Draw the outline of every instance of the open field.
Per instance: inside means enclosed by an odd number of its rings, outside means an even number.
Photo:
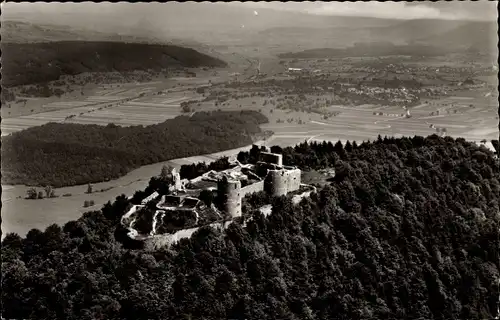
[[[270,130],[274,132],[273,138],[268,140],[265,144],[289,146],[306,141],[321,141],[325,140],[338,141],[355,140],[359,142],[376,139],[378,135],[395,137],[421,135],[425,136],[436,133],[438,129],[446,128],[446,135],[465,138],[474,141],[498,139],[497,101],[492,96],[484,97],[484,92],[463,91],[454,93],[457,95],[430,100],[410,109],[411,117],[407,118],[403,116],[406,112],[403,108],[392,106],[380,106],[366,105],[351,107],[334,105],[327,108],[329,112],[338,112],[339,114],[326,120],[319,114],[277,109],[270,105],[262,106],[266,98],[256,97],[243,98],[226,102],[224,106],[215,106],[213,102],[206,102],[194,110],[214,110],[218,108],[235,110],[242,109],[251,109],[260,111],[269,118],[269,123],[262,126],[263,130]],[[431,112],[435,112],[440,111],[439,115],[430,116]],[[383,113],[375,116],[374,112]],[[294,119],[290,123],[285,120]],[[277,124],[277,120],[285,121]]]
[[[218,77],[186,78],[175,77],[168,80],[137,84],[109,85],[101,85],[90,91],[84,96],[72,100],[63,98],[58,101],[51,99],[32,99],[27,102],[31,104],[37,104],[32,114],[13,117],[4,117],[1,125],[2,136],[34,126],[42,125],[48,122],[67,122],[87,124],[98,124],[105,125],[112,122],[118,125],[145,125],[158,123],[176,116],[180,114],[180,102],[198,97],[192,90],[202,84],[207,84],[208,80],[217,81]],[[68,119],[68,115],[73,117]]]
[[[4,136],[33,126],[37,126],[50,122],[63,122],[69,116],[74,116],[68,122],[83,123],[106,124],[110,122],[120,125],[144,125],[161,122],[180,114],[179,106],[182,101],[192,99],[198,95],[194,93],[195,89],[202,85],[222,83],[232,78],[231,74],[236,72],[240,74],[239,78],[243,79],[254,73],[254,66],[255,62],[240,55],[232,55],[228,62],[231,67],[224,69],[205,70],[185,68],[188,71],[196,73],[197,77],[189,77],[179,76],[154,78],[148,82],[137,83],[103,84],[97,85],[90,83],[60,97],[41,98],[19,97],[27,101],[19,102],[11,102],[8,107],[1,110],[2,119],[1,130]],[[160,96],[156,96],[159,92],[163,92]]]
[[[67,122],[85,124],[95,124],[106,125],[109,123],[126,126],[133,125],[149,125],[161,122],[175,117],[180,114],[180,102],[195,98],[192,96],[188,96],[183,93],[174,92],[170,94],[141,98],[130,101],[122,102],[111,108],[105,108],[82,114],[66,121]]]

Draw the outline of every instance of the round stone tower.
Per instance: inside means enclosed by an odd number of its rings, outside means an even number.
[[[285,170],[269,170],[267,176],[265,180],[265,188],[267,193],[273,196],[281,196],[287,194],[287,186],[288,176]]]
[[[220,200],[221,209],[232,217],[237,217],[241,216],[241,182],[238,180],[229,179],[225,177],[218,181],[218,185],[217,190]]]

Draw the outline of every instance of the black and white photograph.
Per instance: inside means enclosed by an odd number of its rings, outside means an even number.
[[[485,320],[500,319],[500,120],[498,68],[498,1],[462,1],[156,2],[2,2],[0,23],[1,75],[1,320],[170,320]]]

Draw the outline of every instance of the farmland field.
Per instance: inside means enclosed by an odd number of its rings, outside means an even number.
[[[114,123],[118,125],[147,125],[161,122],[174,117],[180,114],[180,102],[193,99],[198,96],[193,90],[200,85],[207,84],[209,80],[216,82],[224,78],[224,73],[220,76],[214,76],[210,74],[200,74],[198,78],[177,77],[144,83],[130,83],[118,85],[100,85],[88,91],[81,97],[73,97],[65,96],[59,99],[51,98],[28,99],[26,106],[17,108],[30,109],[34,112],[17,116],[9,116],[6,110],[2,110],[2,136],[34,126],[42,125],[48,122],[66,122],[86,124],[96,124],[105,125],[109,123]]]
[[[327,110],[339,114],[326,120],[319,114],[276,109],[269,105],[263,106],[264,98],[256,97],[231,100],[221,107],[214,106],[212,102],[206,103],[194,109],[213,110],[220,108],[235,110],[242,109],[259,110],[269,118],[269,123],[261,126],[265,130],[270,130],[274,132],[274,136],[265,143],[269,145],[294,145],[301,142],[331,140],[329,141],[347,140],[359,142],[376,139],[378,135],[399,137],[404,136],[443,134],[440,130],[444,128],[447,135],[454,137],[463,137],[468,140],[475,141],[497,139],[498,135],[497,103],[494,97],[484,97],[484,93],[466,91],[455,93],[455,96],[449,96],[430,100],[410,109],[411,118],[404,117],[406,111],[401,107],[364,105],[355,107],[332,105]],[[431,116],[432,112],[436,113],[440,114]],[[277,123],[278,119],[285,122]],[[294,121],[287,122],[287,118]]]

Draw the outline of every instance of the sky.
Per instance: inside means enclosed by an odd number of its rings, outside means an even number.
[[[268,8],[278,10],[295,11],[313,14],[324,15],[347,16],[361,16],[382,18],[403,19],[420,19],[424,18],[443,19],[491,20],[497,18],[497,7],[498,1],[493,1],[481,0],[479,1],[438,1],[434,2],[428,1],[402,2],[396,2],[392,1],[384,2],[373,1],[367,2],[322,2],[318,1],[300,2],[257,2],[235,3],[233,5],[245,6],[255,8]]]
[[[375,1],[365,2],[323,2],[319,1],[309,2],[231,2],[230,6],[252,9],[266,8],[285,11],[292,11],[320,15],[349,16],[359,16],[398,19],[420,19],[424,18],[445,19],[491,20],[497,18],[497,1],[479,0],[481,1],[442,1],[432,2],[428,1],[402,2],[379,2]],[[134,8],[131,12],[140,12],[142,7],[147,11],[146,7],[151,7],[151,4],[110,3],[102,2],[98,4],[88,2],[79,4],[43,3],[2,3],[2,11],[10,12],[27,13],[35,11],[57,13],[65,13],[78,11],[90,14],[102,11],[111,11],[119,7],[123,9]],[[165,9],[174,4],[164,3],[155,5]]]

